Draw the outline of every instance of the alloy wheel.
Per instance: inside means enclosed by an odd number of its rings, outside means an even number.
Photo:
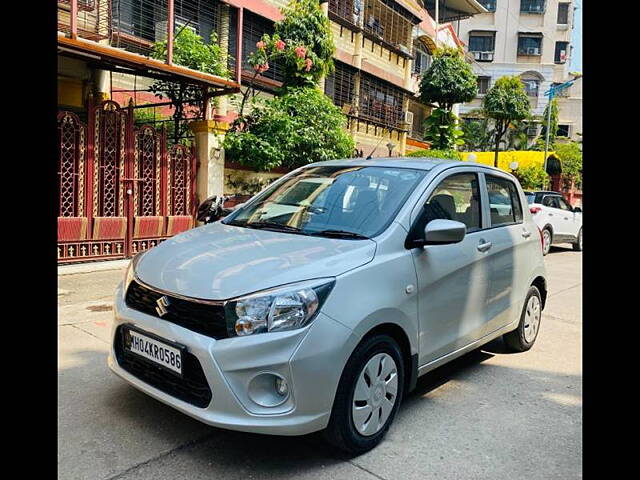
[[[540,300],[536,295],[532,295],[529,299],[527,303],[524,321],[524,337],[527,343],[531,343],[536,337],[539,328],[541,316],[541,305]]]
[[[397,399],[398,383],[398,373],[397,366],[393,358],[388,353],[378,353],[368,361],[358,376],[352,404],[352,417],[354,426],[359,433],[364,436],[370,436],[380,431],[384,426],[389,418]]]

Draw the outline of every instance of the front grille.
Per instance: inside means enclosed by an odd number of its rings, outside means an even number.
[[[128,288],[125,299],[126,305],[131,308],[176,324],[193,331],[217,339],[229,337],[223,306],[198,303],[162,294],[147,288],[134,280]],[[158,305],[157,300],[163,296],[167,297],[169,303],[166,307],[167,313],[160,318],[156,309]]]
[[[123,339],[122,326],[119,326],[116,331],[114,342],[114,347],[118,363],[124,370],[146,383],[174,397],[198,407],[203,408],[208,406],[212,397],[212,393],[205,376],[200,363],[194,355],[185,351],[182,360],[182,378],[152,362],[125,349]]]

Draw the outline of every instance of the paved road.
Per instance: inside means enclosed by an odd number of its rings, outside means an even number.
[[[385,441],[371,452],[351,459],[327,447],[316,434],[298,438],[264,436],[226,431],[206,426],[142,394],[113,375],[106,366],[111,315],[111,294],[123,275],[122,269],[59,276],[59,479],[257,479],[276,478],[317,479],[483,479],[506,478],[541,479],[573,479],[582,477],[582,357],[581,254],[562,248],[554,248],[546,258],[551,291],[537,342],[532,351],[522,354],[505,354],[500,341],[493,342],[480,352],[471,353],[420,378],[417,389],[406,398]]]

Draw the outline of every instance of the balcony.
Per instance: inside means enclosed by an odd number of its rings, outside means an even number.
[[[220,2],[216,0],[204,2],[196,0],[56,0],[58,13],[58,50],[60,54],[84,59],[91,58],[94,67],[109,70],[116,69],[128,73],[193,83],[221,89],[217,94],[222,94],[222,90],[238,92],[239,83],[181,66],[173,63],[173,41],[169,41],[166,57],[161,60],[150,58],[154,44],[159,41],[172,40],[184,29],[189,28],[209,43],[211,33],[217,30],[220,13]],[[241,15],[237,26],[241,27]],[[236,80],[240,76],[236,70]]]

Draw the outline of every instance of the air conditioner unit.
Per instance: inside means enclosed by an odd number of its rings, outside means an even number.
[[[477,51],[475,51],[471,53],[473,53],[475,61],[476,60],[480,60],[483,52]]]
[[[480,59],[484,61],[493,61],[494,56],[494,52],[481,52],[481,57]]]
[[[531,137],[535,137],[537,134],[537,125],[532,125],[527,127],[527,136]]]
[[[526,54],[529,55],[539,55],[539,48],[535,47],[528,47],[526,50]]]
[[[406,111],[405,113],[404,111],[404,123],[408,124],[409,125],[413,125],[414,115],[414,113],[410,111]]]

